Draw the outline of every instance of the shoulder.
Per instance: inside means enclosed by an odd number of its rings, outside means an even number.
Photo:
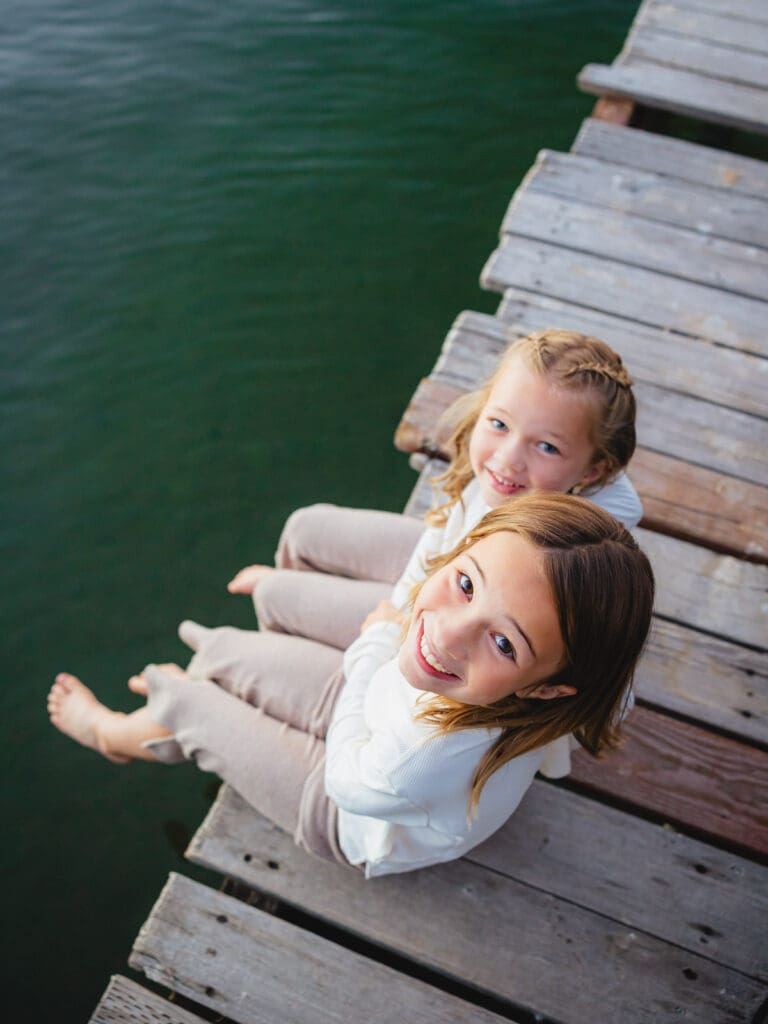
[[[610,513],[628,529],[633,529],[643,516],[643,508],[639,497],[626,472],[622,471],[614,479],[591,493],[584,495],[587,499]]]

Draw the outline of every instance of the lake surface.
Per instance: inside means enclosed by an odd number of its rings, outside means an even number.
[[[465,307],[493,312],[499,299],[479,290],[478,273],[494,245],[507,202],[541,146],[567,150],[593,101],[577,92],[574,76],[585,62],[613,58],[636,10],[635,0],[476,0],[432,2],[177,2],[29,0],[4,4],[0,37],[0,238],[4,278],[0,295],[3,607],[6,840],[3,845],[6,1006],[26,1006],[23,1018],[86,1022],[112,972],[126,972],[129,947],[171,869],[206,878],[182,861],[183,848],[210,805],[217,781],[192,767],[112,766],[58,734],[47,722],[45,696],[58,669],[75,671],[111,706],[136,707],[124,681],[147,662],[185,658],[174,629],[181,618],[251,627],[255,621],[248,600],[227,595],[225,583],[243,564],[271,559],[282,522],[293,507],[319,500],[400,510],[415,478],[391,436],[418,379],[429,371],[453,318]]]

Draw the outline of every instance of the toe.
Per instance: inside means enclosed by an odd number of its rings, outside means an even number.
[[[211,631],[207,628],[191,620],[185,620],[180,624],[178,632],[180,639],[196,652],[206,637]]]

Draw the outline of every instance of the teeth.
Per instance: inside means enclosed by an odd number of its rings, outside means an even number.
[[[447,668],[436,658],[427,645],[427,643],[423,633],[422,634],[420,645],[421,653],[430,666],[434,668],[438,671],[447,674],[451,674]]]
[[[516,484],[513,480],[506,478],[498,473],[491,470],[492,476],[502,485],[508,487],[513,487],[517,488],[523,485]]]

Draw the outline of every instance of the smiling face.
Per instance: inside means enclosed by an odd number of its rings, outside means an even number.
[[[399,667],[411,686],[473,705],[488,705],[510,695],[547,698],[576,692],[570,686],[541,686],[541,681],[553,675],[565,658],[556,605],[544,572],[542,551],[520,534],[500,530],[476,542],[425,581],[415,600],[408,632],[400,651]]]
[[[532,370],[520,356],[514,356],[507,363],[494,384],[471,436],[469,453],[472,469],[479,482],[482,496],[488,506],[495,508],[513,497],[536,490],[568,493],[576,485],[585,486],[597,480],[603,469],[602,464],[593,464],[594,446],[590,438],[592,410],[589,397],[554,385],[547,377]]]

